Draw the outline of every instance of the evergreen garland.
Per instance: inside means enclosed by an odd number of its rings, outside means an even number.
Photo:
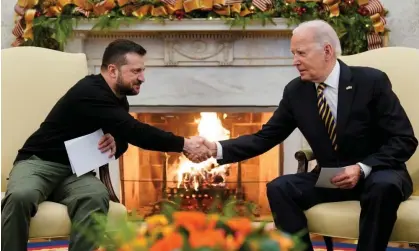
[[[327,5],[317,1],[295,1],[277,0],[267,10],[262,11],[252,5],[252,0],[246,0],[241,3],[240,13],[231,11],[221,14],[214,10],[195,10],[188,12],[178,10],[171,14],[163,15],[153,15],[149,12],[140,16],[132,14],[134,10],[142,6],[149,5],[154,8],[166,5],[159,0],[132,0],[127,4],[121,7],[117,5],[106,14],[98,15],[92,12],[86,17],[83,13],[77,12],[77,6],[72,3],[65,5],[62,9],[60,14],[55,16],[48,16],[41,14],[46,12],[44,7],[47,0],[41,0],[36,7],[37,13],[33,23],[33,40],[28,39],[21,45],[38,46],[62,51],[68,39],[73,33],[74,28],[80,20],[87,20],[94,23],[92,30],[117,30],[122,25],[128,25],[133,22],[151,20],[162,23],[176,19],[180,20],[185,19],[203,18],[208,20],[219,19],[225,20],[226,25],[233,27],[238,26],[246,30],[246,25],[253,22],[259,22],[262,26],[275,24],[273,18],[286,18],[289,26],[294,26],[305,21],[317,19],[325,20],[334,27],[341,41],[343,55],[355,54],[368,50],[367,35],[374,32],[373,23],[367,11],[354,0],[342,0],[339,4],[339,14],[335,16],[330,15]],[[96,0],[85,0],[95,4],[102,1]],[[380,35],[389,31],[385,29]]]

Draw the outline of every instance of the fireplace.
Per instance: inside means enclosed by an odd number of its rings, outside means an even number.
[[[289,49],[292,26],[288,26],[286,19],[276,18],[274,26],[268,23],[264,26],[256,22],[248,23],[244,31],[241,27],[229,27],[224,20],[210,20],[186,19],[181,22],[171,21],[160,24],[153,21],[141,21],[132,23],[128,26],[122,26],[117,30],[108,30],[104,32],[92,29],[92,24],[80,22],[74,30],[75,34],[66,45],[66,52],[85,53],[88,61],[89,73],[99,73],[104,48],[113,40],[119,38],[127,38],[137,42],[148,50],[146,64],[147,69],[146,80],[139,95],[129,97],[130,110],[137,119],[147,121],[154,125],[177,133],[184,136],[190,136],[198,132],[195,118],[200,118],[200,112],[215,112],[232,137],[257,130],[276,108],[281,99],[283,91],[287,83],[299,74],[292,65],[293,56]],[[152,204],[159,200],[163,195],[193,197],[192,194],[185,194],[177,188],[171,173],[173,166],[180,156],[172,153],[165,154],[146,151],[131,146],[121,159],[110,163],[109,171],[114,189],[119,198],[131,210],[137,209],[145,215]],[[294,157],[296,151],[307,145],[298,128],[279,146],[259,157],[230,165],[226,185],[220,190],[239,197],[241,189],[246,200],[253,200],[258,204],[262,215],[269,210],[264,190],[266,182],[280,175],[296,172],[297,162]],[[187,190],[196,197],[205,190]],[[163,182],[163,170],[166,170],[167,181]],[[236,125],[232,124],[233,118],[237,118]],[[183,119],[186,125],[178,125]],[[162,168],[167,161],[167,169]],[[163,183],[167,185],[163,193]],[[217,175],[216,182],[221,178]],[[228,116],[223,119],[224,113]]]
[[[265,154],[237,163],[225,165],[220,165],[212,158],[200,163],[191,163],[183,154],[175,153],[163,153],[144,150],[130,145],[128,150],[120,159],[120,170],[122,197],[123,204],[129,209],[142,216],[148,216],[159,212],[162,201],[180,202],[183,210],[199,210],[205,212],[216,209],[233,199],[254,204],[256,206],[251,213],[254,217],[270,216],[270,211],[266,196],[266,183],[283,173],[283,150],[282,145],[278,145]],[[200,135],[212,140],[220,140],[238,137],[238,136],[257,132],[272,115],[274,108],[217,108],[209,109],[198,108],[178,110],[174,108],[164,112],[131,112],[132,116],[138,120],[185,137]]]

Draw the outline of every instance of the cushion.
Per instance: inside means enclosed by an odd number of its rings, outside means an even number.
[[[359,201],[345,201],[343,202],[323,203],[315,206],[306,211],[305,213],[308,220],[308,227],[310,232],[322,235],[341,238],[357,239],[359,234],[359,225],[360,205]],[[401,204],[398,211],[398,216],[390,241],[395,242],[400,242],[419,243],[419,215],[417,212],[419,208],[419,196],[411,196],[409,199]]]
[[[66,206],[61,204],[48,201],[46,201],[39,204],[38,211],[34,217],[32,218],[30,223],[29,238],[38,238],[65,237],[70,234],[71,224],[70,218],[69,218]],[[116,226],[113,224],[123,217],[127,217],[127,210],[123,204],[117,203],[111,201],[109,210],[108,215],[108,222],[107,231],[113,231]]]

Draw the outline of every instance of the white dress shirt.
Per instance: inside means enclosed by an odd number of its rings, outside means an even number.
[[[336,61],[335,65],[332,71],[323,83],[326,84],[326,88],[324,89],[323,93],[328,104],[331,110],[332,115],[335,119],[335,124],[337,121],[337,113],[338,95],[338,91],[340,71],[340,65],[338,61]],[[366,178],[368,176],[372,168],[362,163],[357,163],[363,170]],[[215,142],[217,146],[217,154],[216,159],[222,159],[223,154],[222,151],[222,147],[219,142]],[[319,83],[315,83],[317,89]]]

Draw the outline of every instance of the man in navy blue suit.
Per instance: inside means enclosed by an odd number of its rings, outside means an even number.
[[[303,212],[318,203],[351,200],[359,200],[362,209],[360,217],[360,232],[357,251],[385,251],[396,219],[399,205],[412,194],[412,181],[406,169],[405,163],[414,153],[418,144],[410,122],[396,95],[392,90],[390,80],[384,72],[372,68],[348,66],[338,59],[341,49],[339,38],[333,28],[324,21],[316,20],[302,24],[294,30],[291,42],[291,50],[294,55],[294,64],[301,74],[286,86],[279,106],[269,121],[257,133],[219,142],[204,141],[219,164],[223,164],[242,161],[262,154],[283,141],[297,128],[301,131],[311,147],[318,162],[318,168],[311,172],[286,175],[276,178],[267,184],[267,194],[277,227],[289,233],[295,233],[307,227],[307,220]],[[318,178],[319,170],[328,167],[344,167],[344,171],[331,180],[339,189],[318,188],[314,186]],[[308,233],[303,238],[308,245],[307,250],[313,250]]]

